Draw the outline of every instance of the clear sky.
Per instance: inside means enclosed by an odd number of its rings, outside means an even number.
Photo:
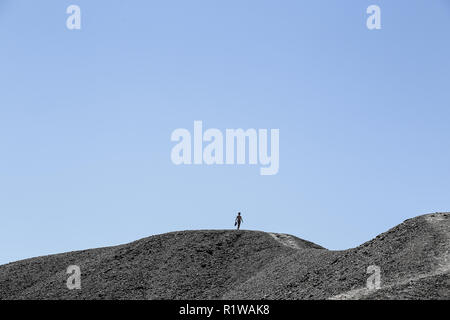
[[[450,0],[417,1],[269,0],[184,1],[54,0],[0,0],[0,263],[47,254],[126,243],[146,236],[179,230],[232,228],[236,212],[242,211],[245,229],[289,233],[334,250],[357,246],[406,219],[424,213],[450,210],[450,43]],[[280,167],[278,175],[260,176],[258,166],[175,166],[170,159],[172,131],[178,128],[192,129],[194,120],[202,120],[205,128],[251,128],[280,129]],[[66,29],[66,8],[73,3],[80,6],[82,14],[81,30]],[[373,4],[380,5],[382,30],[368,30],[366,8]]]

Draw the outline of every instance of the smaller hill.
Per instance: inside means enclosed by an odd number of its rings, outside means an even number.
[[[259,231],[214,230],[182,231],[153,236],[124,245],[59,254],[24,260],[0,266],[0,299],[450,299],[450,261],[449,257],[450,241],[450,213],[435,213],[410,219],[352,250],[330,251],[315,244],[287,234],[268,233]],[[69,265],[77,265],[81,267],[82,290],[68,290],[66,286],[67,275],[66,270]],[[377,290],[366,289],[367,269],[370,265],[379,266],[381,273],[381,288]]]

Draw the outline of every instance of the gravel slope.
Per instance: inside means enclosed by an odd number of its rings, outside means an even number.
[[[410,219],[356,248],[340,251],[330,251],[310,242],[288,235],[256,231],[212,230],[174,232],[150,237],[120,246],[72,252],[24,260],[0,266],[0,299],[326,299],[450,299],[450,293],[450,213],[436,213]],[[82,290],[68,290],[66,286],[67,275],[66,270],[69,265],[79,265],[81,269]],[[369,290],[365,287],[368,276],[366,272],[368,265],[378,265],[381,270],[381,289]]]

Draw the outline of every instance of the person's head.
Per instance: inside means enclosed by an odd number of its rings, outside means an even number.
[[[239,217],[241,214],[239,211],[238,213]]]

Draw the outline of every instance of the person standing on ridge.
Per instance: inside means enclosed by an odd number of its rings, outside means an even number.
[[[241,229],[240,228],[240,225],[243,221],[243,219],[240,212],[238,212],[238,214],[235,220],[235,226],[237,226],[237,230]]]

